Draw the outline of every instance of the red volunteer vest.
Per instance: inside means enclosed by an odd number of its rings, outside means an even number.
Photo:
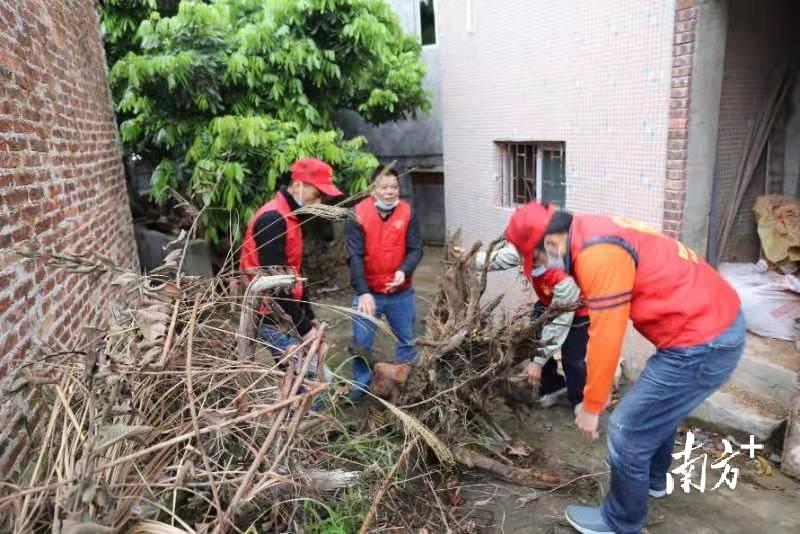
[[[298,218],[292,213],[293,209],[280,191],[274,198],[259,209],[251,219],[246,230],[242,246],[240,261],[240,270],[246,274],[250,271],[257,270],[261,267],[256,242],[253,235],[255,224],[259,217],[268,211],[276,211],[282,215],[287,228],[285,238],[285,253],[287,260],[287,266],[292,268],[299,277],[302,272],[302,262],[303,240]],[[302,282],[297,282],[292,291],[292,298],[299,300],[303,297],[304,288]],[[248,273],[248,279],[253,278]]]
[[[544,273],[539,276],[534,276],[530,277],[531,283],[539,300],[547,307],[551,306],[555,286],[569,276],[567,273],[559,269],[548,268]],[[576,315],[583,317],[588,316],[588,309],[584,306],[575,311]]]
[[[735,291],[716,271],[694,252],[681,243],[642,223],[625,219],[591,215],[574,215],[570,233],[570,254],[574,261],[580,261],[578,254],[586,248],[599,243],[611,243],[620,245],[630,253],[636,265],[636,273],[632,295],[630,316],[636,329],[658,348],[686,347],[709,342],[725,331],[734,321],[739,313],[740,301]]]
[[[401,200],[390,216],[385,220],[380,217],[374,199],[370,197],[360,202],[355,208],[355,214],[364,232],[364,261],[366,281],[371,292],[385,294],[387,284],[393,281],[395,272],[400,269],[406,254],[406,238],[411,216],[411,208],[409,204]],[[411,277],[408,277],[402,286],[395,291],[399,292],[411,286]]]

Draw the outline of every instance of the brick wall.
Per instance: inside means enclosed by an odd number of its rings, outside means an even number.
[[[0,390],[10,382],[9,375],[20,362],[35,355],[37,337],[55,347],[75,343],[83,325],[101,325],[111,292],[108,279],[46,270],[42,261],[21,261],[11,249],[16,245],[37,243],[46,250],[100,251],[127,267],[138,267],[117,134],[107,83],[107,70],[94,0],[1,0],[0,7],[0,334]],[[34,429],[41,414],[30,400],[0,397],[0,479],[17,465],[16,459],[27,445],[28,429]]]
[[[716,205],[713,214],[717,228],[722,215],[731,201],[737,172],[746,142],[749,122],[756,111],[763,110],[779,64],[796,62],[796,55],[791,52],[791,41],[796,38],[796,24],[800,17],[800,9],[794,0],[778,0],[764,4],[745,0],[732,0],[729,10],[729,20],[720,108],[718,147],[717,151],[719,175],[716,194]],[[731,232],[722,260],[751,261],[759,257],[759,245],[752,208],[757,196],[764,193],[766,164],[762,161],[745,196]]]
[[[691,74],[693,63],[697,14],[692,0],[679,0],[676,5],[673,44],[673,53],[671,77],[671,91],[669,103],[669,127],[666,164],[666,177],[664,191],[663,232],[678,239],[681,234],[686,195],[688,135],[688,124],[691,83]]]

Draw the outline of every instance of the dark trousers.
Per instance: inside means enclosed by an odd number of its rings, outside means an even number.
[[[565,377],[557,373],[557,362],[553,357],[545,364],[542,370],[542,376],[540,386],[540,395],[550,394],[566,386],[568,399],[573,407],[582,402],[586,378],[586,365],[585,361],[589,332],[589,318],[574,316],[570,330],[561,349],[561,359]],[[540,316],[547,308],[540,302],[535,302],[532,315],[534,319]],[[541,336],[541,330],[536,335]]]

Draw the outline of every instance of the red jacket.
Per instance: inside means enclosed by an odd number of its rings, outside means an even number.
[[[393,281],[395,273],[402,265],[406,255],[406,237],[411,217],[411,206],[406,202],[401,200],[389,217],[384,220],[379,214],[373,198],[369,197],[361,201],[355,208],[355,213],[364,234],[364,260],[365,276],[370,292],[386,294],[386,285]],[[411,276],[408,276],[403,285],[396,289],[396,293],[411,286]]]
[[[740,309],[740,301],[734,289],[709,265],[684,245],[643,224],[625,219],[591,215],[574,215],[570,235],[570,256],[579,262],[579,253],[595,244],[608,243],[620,246],[628,252],[635,265],[635,278],[630,300],[630,317],[636,329],[658,348],[685,347],[706,343],[724,332],[735,321]],[[589,302],[589,308],[599,310],[612,307],[615,296],[608,296],[604,302]],[[570,265],[573,272],[579,265]]]
[[[301,276],[302,270],[302,263],[303,241],[299,220],[282,194],[278,193],[274,198],[259,209],[251,219],[246,230],[242,245],[240,263],[240,270],[252,278],[248,271],[253,271],[261,267],[257,248],[253,233],[255,224],[261,215],[270,211],[277,211],[283,217],[287,229],[286,233],[285,250],[287,261],[287,266],[293,269],[297,276]],[[301,300],[304,292],[303,284],[299,281],[292,289],[292,299]]]
[[[538,276],[530,276],[531,283],[539,300],[547,307],[551,305],[555,286],[565,279],[569,277],[569,274],[559,269],[547,268],[544,273]],[[588,315],[588,310],[585,305],[575,311],[576,316],[584,317]]]

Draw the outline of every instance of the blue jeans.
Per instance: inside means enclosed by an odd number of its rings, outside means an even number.
[[[710,395],[727,381],[738,364],[744,348],[746,328],[741,311],[733,324],[717,338],[706,344],[689,347],[658,350],[648,361],[643,372],[613,412],[608,423],[608,460],[611,467],[611,486],[602,506],[603,518],[616,534],[639,533],[645,524],[648,507],[648,488],[663,490],[666,485],[666,476],[671,464],[677,426]]]
[[[414,343],[414,330],[416,318],[415,296],[413,288],[409,288],[401,292],[394,294],[386,294],[372,293],[376,303],[376,318],[385,317],[398,340],[396,348],[395,362],[410,362],[415,360],[417,355]],[[353,316],[353,333],[355,345],[368,354],[372,353],[374,338],[377,327],[374,323],[360,316]],[[353,309],[357,308],[358,302],[358,296],[353,301]]]
[[[290,345],[298,345],[303,342],[299,339],[294,337],[281,330],[277,326],[269,325],[262,325],[259,331],[258,339],[265,343],[274,357],[279,358],[284,354]]]
[[[258,339],[266,344],[272,355],[276,361],[280,361],[284,356],[290,346],[302,344],[302,340],[286,333],[273,325],[262,325],[259,331]],[[307,378],[320,378],[324,377],[329,380],[328,374],[329,370],[326,364],[321,373],[317,371],[318,359],[315,355],[312,360],[306,375]],[[300,363],[303,359],[298,355],[294,355],[289,362],[298,372],[300,369]],[[299,390],[304,392],[304,387]],[[285,368],[285,364],[280,367]]]

